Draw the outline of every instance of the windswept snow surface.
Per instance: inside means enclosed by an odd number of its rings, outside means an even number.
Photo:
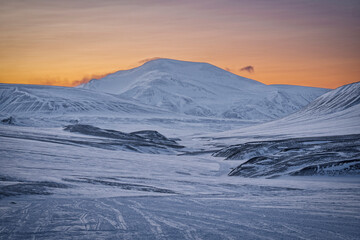
[[[239,177],[228,177],[227,174],[234,161],[226,161],[210,156],[215,147],[204,145],[196,151],[183,150],[178,154],[147,154],[96,147],[91,145],[96,139],[83,134],[70,133],[60,128],[37,128],[1,125],[0,130],[0,150],[1,154],[0,183],[0,239],[240,239],[357,239],[360,233],[360,184],[358,178],[318,178],[292,177],[276,179],[250,179]],[[82,144],[70,143],[75,140],[91,143],[86,146]],[[52,141],[46,141],[51,137]]]
[[[259,82],[236,75],[207,63],[189,62],[167,59],[158,59],[146,63],[139,67],[129,70],[116,72],[98,80],[93,80],[79,87],[99,91],[115,94],[147,104],[178,113],[184,113],[188,115],[203,116],[211,116],[252,120],[260,120],[267,121],[288,115],[300,109],[319,96],[325,93],[328,89],[295,86],[275,85],[266,85]]]

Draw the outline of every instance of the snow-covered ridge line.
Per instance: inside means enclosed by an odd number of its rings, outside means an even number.
[[[85,89],[52,86],[32,85],[8,84],[0,84],[0,114],[7,115],[15,114],[18,115],[35,115],[40,117],[39,113],[45,117],[49,114],[62,114],[85,113],[117,113],[161,113],[162,111],[153,107],[145,106],[142,104],[127,100],[118,96],[115,96],[107,93],[97,92]]]
[[[253,136],[258,135],[262,136],[281,135],[285,137],[293,136],[294,137],[320,136],[333,135],[337,135],[360,134],[360,82],[355,83],[343,86],[329,92],[321,96],[300,111],[280,119],[270,122],[236,130],[232,130],[212,135],[213,139],[220,138],[235,139],[244,137],[245,136]]]
[[[352,107],[360,104],[360,82],[355,82],[357,83],[348,84],[340,87],[321,96],[314,101],[301,111],[297,114],[325,114],[337,112],[345,110]]]

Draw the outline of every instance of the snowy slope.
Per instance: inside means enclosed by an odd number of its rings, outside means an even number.
[[[160,110],[129,101],[113,95],[84,89],[51,86],[31,85],[0,84],[0,114],[7,115],[12,114],[29,116],[42,114],[45,116],[49,114],[62,114],[85,113],[115,113],[119,114],[128,113],[137,113],[160,112]]]
[[[207,63],[188,62],[168,59],[158,59],[146,63],[139,67],[129,70],[116,72],[98,80],[94,80],[78,87],[116,94],[131,99],[135,99],[143,103],[158,107],[175,112],[198,116],[210,116],[232,118],[266,120],[274,119],[288,115],[298,110],[319,96],[328,91],[327,89],[294,86],[274,85],[266,85],[259,82],[236,75]]]
[[[318,98],[301,111],[298,112],[297,115],[302,115],[306,114],[309,115],[313,114],[318,115],[323,115],[343,111],[350,108],[360,105],[360,82],[356,82],[356,83],[345,85],[323,95]]]
[[[295,113],[281,119],[251,127],[229,131],[217,134],[216,137],[237,138],[243,136],[256,135],[260,135],[264,136],[269,135],[288,136],[292,136],[296,137],[300,136],[333,135],[358,134],[360,133],[360,82],[355,83],[343,86],[324,94],[301,110]]]
[[[263,176],[272,177],[287,175],[299,176],[310,175],[329,175],[333,176],[344,175],[359,175],[360,157],[359,151],[360,137],[360,83],[354,83],[340,87],[323,95],[303,109],[296,113],[279,120],[239,130],[218,134],[221,138],[228,137],[228,142],[231,146],[222,149],[214,155],[232,160],[241,160],[242,162],[228,174],[232,176],[257,177]],[[266,141],[255,139],[245,143],[233,145],[236,141],[252,135],[259,139],[259,135],[270,139]],[[280,140],[271,140],[274,136]]]
[[[347,129],[346,131],[351,134],[356,133],[360,133],[360,82],[345,85],[338,88],[321,96],[303,109],[282,119],[281,122],[287,122],[287,125],[291,125],[298,124],[300,128],[303,127],[310,129],[315,127],[324,129],[329,128],[327,131],[333,132],[339,129]]]

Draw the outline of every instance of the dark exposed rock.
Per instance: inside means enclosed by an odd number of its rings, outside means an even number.
[[[130,135],[133,135],[141,137],[149,140],[155,142],[160,143],[177,144],[175,140],[169,139],[167,138],[163,135],[156,131],[150,130],[142,130],[144,131],[139,131],[130,133]]]
[[[151,149],[178,149],[184,147],[180,145],[175,141],[169,139],[164,136],[156,131],[148,130],[141,131],[129,133],[126,133],[119,131],[107,129],[103,129],[89,125],[79,124],[72,125],[68,125],[63,130],[78,133],[99,137],[106,139],[105,143],[107,147],[116,146],[123,146],[125,150],[141,152],[138,148],[148,148],[152,153]],[[95,146],[103,146],[102,142],[98,142]]]
[[[229,176],[258,177],[274,177],[284,175],[329,175],[360,174],[360,164],[358,159],[360,158],[360,135],[345,135],[341,136],[332,136],[301,138],[297,138],[269,141],[265,141],[251,142],[227,147],[213,154],[214,156],[234,160],[244,160],[246,161],[230,171]]]
[[[10,116],[9,118],[2,119],[1,122],[5,124],[14,125],[16,122],[14,117]]]
[[[150,192],[165,193],[170,194],[174,194],[177,193],[173,191],[168,189],[160,188],[155,187],[146,185],[129,183],[122,182],[118,182],[114,180],[112,181],[107,181],[98,179],[84,178],[74,179],[64,178],[63,181],[72,182],[86,183],[93,184],[99,184],[108,186],[117,187],[126,190],[141,191]]]
[[[52,194],[49,190],[49,188],[68,188],[69,186],[65,184],[54,182],[44,181],[40,181],[42,182],[24,182],[18,183],[2,186],[0,188],[0,198],[12,196],[23,195],[48,195]]]
[[[302,176],[323,175],[352,175],[359,174],[360,172],[360,159],[355,159],[353,160],[348,160],[336,162],[332,162],[315,165],[308,166],[300,170],[294,172],[289,175],[296,176]]]
[[[139,139],[138,137],[127,134],[119,131],[102,129],[91,125],[77,124],[73,124],[75,125],[69,125],[64,128],[65,131],[81,133],[82,134],[96,136],[109,138],[122,139],[131,139],[136,140],[134,139]]]

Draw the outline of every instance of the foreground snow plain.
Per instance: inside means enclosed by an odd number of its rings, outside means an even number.
[[[239,161],[213,157],[212,153],[228,145],[259,139],[258,133],[230,140],[226,138],[213,140],[200,134],[207,132],[210,136],[214,132],[241,128],[255,123],[243,121],[199,118],[134,117],[128,116],[114,118],[77,116],[79,122],[103,128],[126,132],[141,130],[157,130],[168,138],[181,139],[178,143],[186,148],[160,154],[131,152],[120,149],[109,149],[78,143],[82,141],[89,143],[103,141],[101,137],[63,131],[63,126],[70,123],[59,117],[31,120],[36,126],[20,126],[0,125],[1,170],[0,239],[274,239],[357,239],[360,233],[360,182],[358,177],[294,177],[284,176],[276,179],[232,177],[227,176],[230,170],[238,165]],[[279,139],[279,135],[269,134],[264,139]],[[49,125],[42,128],[43,121]]]

